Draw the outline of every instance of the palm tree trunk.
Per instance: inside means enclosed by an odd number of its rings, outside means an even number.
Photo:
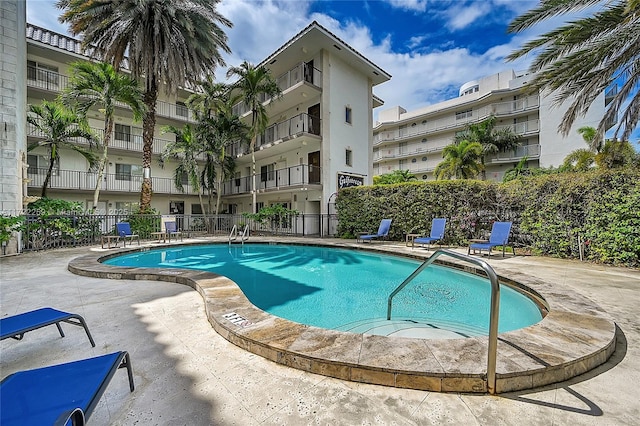
[[[108,156],[108,147],[110,142],[111,134],[113,126],[113,116],[109,117],[105,117],[105,122],[103,144],[103,151],[102,156],[99,163],[96,184],[94,191],[92,210],[92,215],[96,212],[99,199],[100,190],[106,164]]]
[[[49,185],[50,180],[52,175],[52,171],[54,164],[55,159],[52,157],[50,161],[46,176],[43,185],[41,193],[41,198],[46,198],[46,191]]]
[[[143,154],[142,158],[143,176],[140,199],[140,212],[143,213],[150,209],[152,194],[151,165],[156,114],[157,86],[154,82],[151,85],[144,94],[144,102],[147,107],[147,112],[143,120]]]

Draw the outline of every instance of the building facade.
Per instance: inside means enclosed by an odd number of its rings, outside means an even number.
[[[587,147],[577,128],[584,126],[597,126],[604,113],[605,95],[600,95],[594,102],[586,115],[577,120],[566,138],[557,132],[557,128],[568,105],[568,101],[559,106],[553,106],[553,96],[526,92],[524,87],[533,76],[509,70],[466,83],[460,88],[459,97],[411,111],[398,106],[380,112],[374,128],[373,169],[374,176],[389,173],[395,170],[408,170],[420,180],[433,180],[435,167],[443,160],[442,150],[469,124],[478,122],[495,115],[497,128],[508,128],[521,137],[521,145],[513,150],[489,155],[485,163],[487,180],[501,181],[506,171],[512,168],[526,156],[528,168],[558,166],[571,151]]]
[[[251,155],[247,146],[234,145],[231,149],[236,163],[236,175],[222,184],[222,211],[229,213],[253,212],[264,206],[280,204],[303,213],[326,213],[332,197],[341,182],[369,185],[372,181],[372,109],[383,103],[372,94],[374,86],[390,79],[388,74],[314,21],[307,27],[259,64],[269,69],[282,91],[281,98],[264,100],[270,123],[256,143],[256,188],[253,187]],[[109,148],[109,158],[100,192],[99,212],[118,214],[133,211],[138,204],[141,181],[142,124],[133,122],[130,110],[122,106],[116,113],[114,131]],[[44,99],[53,100],[69,82],[68,70],[70,62],[90,59],[81,53],[79,40],[28,24],[26,30],[25,84],[28,104],[38,104]],[[202,214],[197,192],[184,181],[184,193],[176,189],[173,180],[174,167],[170,161],[161,169],[157,162],[165,146],[176,139],[172,133],[162,134],[162,126],[169,125],[179,128],[195,120],[185,103],[191,92],[182,89],[173,99],[160,92],[153,149],[152,184],[153,188],[152,207],[164,214]],[[47,191],[47,197],[81,202],[90,209],[97,173],[90,171],[84,157],[69,150],[62,153]],[[45,178],[48,161],[46,148],[37,148],[26,155],[29,195],[38,196]],[[89,124],[96,134],[102,135],[104,117],[97,108],[89,113]],[[238,103],[233,110],[249,124],[252,113],[243,105]],[[43,138],[32,126],[27,128],[26,139],[30,142]],[[255,190],[256,206],[252,203]]]

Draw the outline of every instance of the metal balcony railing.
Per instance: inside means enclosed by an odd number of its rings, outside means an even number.
[[[95,189],[97,178],[97,173],[71,170],[54,170],[48,185],[48,189],[69,190],[81,190],[92,191]],[[114,174],[104,174],[101,187],[101,191],[117,192],[131,192],[136,193],[140,191],[143,178],[141,176],[119,173]],[[152,177],[152,185],[154,193],[163,194],[198,195],[189,184],[184,183],[184,193],[175,188],[173,178],[164,178]],[[47,168],[28,168],[28,188],[42,188],[46,177]]]
[[[272,144],[277,143],[295,135],[307,134],[320,135],[321,131],[321,118],[302,113],[291,118],[272,125],[267,128],[264,133],[258,136],[256,144],[256,149],[262,148],[268,148]],[[236,143],[231,146],[232,155],[249,154],[249,146]]]
[[[277,85],[283,93],[288,89],[303,81],[318,87],[322,87],[322,72],[306,63],[301,63],[276,78]],[[245,103],[241,102],[233,106],[232,112],[240,117],[250,111],[250,109]],[[272,99],[267,96],[263,96],[259,99],[263,104],[268,102]]]
[[[321,182],[321,167],[303,164],[276,170],[271,170],[257,174],[256,178],[257,188],[259,190],[287,189],[291,187],[297,187],[309,184],[319,185]],[[224,182],[222,188],[222,195],[229,195],[250,193],[252,190],[252,176],[244,176],[246,177],[235,178]]]
[[[389,142],[401,140],[444,130],[458,128],[462,129],[468,124],[481,121],[493,115],[498,117],[534,109],[539,107],[539,98],[536,94],[528,97],[508,102],[493,103],[477,109],[473,110],[470,116],[466,116],[461,119],[456,119],[454,113],[449,117],[432,120],[426,120],[422,123],[411,126],[382,131],[374,135],[374,145]],[[536,122],[537,126],[537,120],[531,120]]]
[[[30,66],[27,66],[27,86],[29,87],[48,91],[58,93],[69,86],[69,77],[59,73]],[[195,117],[191,111],[183,105],[161,101],[156,101],[156,115],[181,121],[195,122]],[[123,108],[128,108],[124,103],[116,102],[117,105]]]

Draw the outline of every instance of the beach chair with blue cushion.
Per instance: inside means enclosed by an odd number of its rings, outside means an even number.
[[[47,326],[55,324],[57,327],[61,337],[65,337],[64,333],[61,327],[60,323],[65,323],[83,327],[92,346],[95,347],[95,343],[82,316],[75,314],[57,310],[52,308],[42,308],[35,310],[4,318],[0,319],[0,340],[11,338],[21,341],[25,333]]]
[[[427,248],[430,248],[430,244],[441,240],[444,238],[446,223],[446,218],[433,218],[431,226],[430,235],[427,237],[419,237],[414,239],[412,245],[412,249],[416,243],[423,245],[427,243]]]
[[[169,242],[171,242],[171,238],[172,236],[177,237],[179,236],[181,241],[183,241],[183,237],[181,231],[177,229],[177,225],[175,221],[167,221],[166,223],[165,221],[165,226],[166,234],[168,237]]]
[[[485,242],[475,242],[470,244],[468,248],[468,254],[470,255],[472,249],[475,255],[477,251],[481,254],[483,250],[489,251],[488,252],[489,257],[493,248],[500,246],[502,247],[502,257],[504,257],[506,248],[508,244],[512,222],[494,222],[492,228],[489,240]],[[515,250],[513,246],[511,246],[514,255],[515,257]]]
[[[30,370],[16,372],[4,378],[0,384],[0,422],[3,426],[18,425],[84,425],[94,410],[116,371],[121,368],[127,368],[130,392],[134,390],[133,375],[129,355],[125,350],[92,358]]]
[[[359,235],[356,240],[356,242],[361,241],[371,241],[375,239],[379,239],[386,238],[389,233],[392,219],[382,219],[378,230],[376,234],[369,234]]]
[[[123,247],[126,247],[126,240],[128,239],[133,242],[133,239],[137,239],[139,246],[140,244],[139,234],[133,234],[128,222],[121,222],[116,224],[116,229],[117,233],[123,240]]]

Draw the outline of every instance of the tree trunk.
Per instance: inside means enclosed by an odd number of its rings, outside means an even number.
[[[49,184],[51,178],[52,172],[55,162],[55,158],[52,150],[51,152],[49,166],[42,189],[41,196],[42,198],[46,198],[46,191]]]
[[[147,107],[147,112],[143,120],[143,151],[142,156],[143,178],[140,197],[140,213],[146,213],[150,208],[152,193],[151,166],[156,116],[157,84],[152,82],[144,95],[144,102]]]
[[[103,151],[102,156],[100,160],[99,165],[96,184],[94,191],[93,201],[92,208],[92,214],[95,214],[98,204],[101,184],[103,177],[106,164],[108,157],[108,147],[110,142],[113,125],[113,116],[109,117],[105,117],[104,135],[103,142]]]

